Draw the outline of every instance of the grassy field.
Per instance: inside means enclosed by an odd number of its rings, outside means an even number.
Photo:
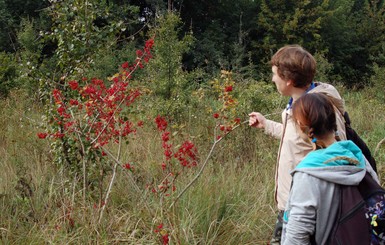
[[[273,199],[275,163],[278,141],[270,138],[257,129],[251,129],[246,124],[235,130],[217,146],[205,169],[196,181],[172,208],[168,208],[173,196],[159,198],[145,188],[146,184],[157,180],[157,163],[162,161],[160,144],[151,127],[143,127],[136,137],[122,148],[122,158],[135,162],[137,170],[130,174],[119,167],[110,197],[101,220],[97,191],[83,199],[80,176],[68,174],[64,166],[55,164],[50,145],[51,141],[38,139],[36,135],[41,129],[41,116],[44,112],[42,108],[28,99],[24,92],[14,92],[7,100],[0,101],[0,167],[0,243],[5,244],[162,244],[162,235],[167,233],[170,240],[169,244],[266,244],[270,237],[275,220],[275,204]],[[376,158],[381,180],[385,183],[384,167],[385,157],[385,145],[377,145],[385,136],[384,103],[372,96],[373,91],[368,90],[356,92],[340,88],[341,94],[345,99],[354,127],[366,141]],[[212,121],[202,117],[202,111],[191,111],[191,117],[184,124],[184,129],[193,135],[201,156],[201,163],[207,155],[212,144],[210,133]],[[177,191],[186,185],[197,173],[197,169],[189,169],[177,183]],[[112,164],[106,167],[109,171],[99,183],[104,193],[111,179]],[[280,112],[284,105],[278,103],[275,109],[264,113]],[[276,120],[280,119],[280,114],[270,116]]]

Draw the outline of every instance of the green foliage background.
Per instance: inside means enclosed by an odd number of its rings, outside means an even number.
[[[365,0],[350,0],[285,1],[245,0],[234,2],[230,0],[189,1],[173,0],[133,0],[129,1],[109,0],[78,0],[62,1],[46,0],[42,1],[30,0],[26,1],[0,0],[0,21],[3,27],[0,31],[0,47],[2,51],[14,57],[17,63],[24,65],[18,68],[16,77],[8,77],[6,81],[1,81],[1,85],[13,83],[17,87],[25,85],[36,90],[36,82],[40,79],[42,83],[49,79],[54,82],[64,76],[68,77],[75,74],[90,75],[90,71],[94,71],[96,75],[107,75],[109,68],[115,67],[127,57],[127,47],[141,45],[159,23],[168,10],[178,14],[180,19],[177,25],[179,36],[190,35],[189,45],[178,51],[182,63],[180,68],[188,72],[200,69],[206,78],[217,74],[220,69],[232,70],[244,78],[260,80],[270,73],[267,62],[276,50],[286,44],[296,43],[302,45],[311,52],[321,54],[327,62],[332,65],[325,79],[332,82],[341,83],[351,87],[360,87],[370,85],[370,78],[374,73],[373,64],[384,66],[384,43],[385,37],[384,4],[382,0],[369,1]],[[1,66],[13,65],[5,62]]]
[[[0,0],[0,57],[0,111],[2,115],[0,122],[0,168],[0,241],[5,244],[35,244],[54,243],[93,244],[97,243],[160,244],[162,239],[153,231],[160,222],[166,222],[172,244],[266,244],[272,231],[275,217],[275,204],[273,199],[275,159],[278,143],[257,130],[242,125],[218,146],[202,176],[169,214],[164,211],[162,201],[146,192],[145,198],[133,188],[126,172],[119,170],[104,219],[98,222],[99,197],[109,184],[112,163],[92,158],[88,168],[91,188],[86,199],[81,199],[80,168],[71,169],[57,159],[72,155],[71,165],[77,167],[78,150],[75,143],[67,150],[38,139],[35,134],[47,128],[50,114],[56,107],[52,104],[51,89],[57,88],[68,94],[68,80],[95,77],[107,79],[115,74],[123,62],[135,60],[135,49],[142,47],[145,40],[151,38],[155,39],[154,58],[143,70],[136,72],[132,80],[147,91],[134,110],[125,112],[147,122],[137,137],[127,141],[122,152],[122,159],[136,163],[135,182],[139,185],[159,181],[162,177],[158,163],[162,161],[161,149],[151,124],[157,114],[167,116],[175,139],[187,137],[197,145],[202,156],[207,155],[213,141],[215,122],[212,115],[220,105],[212,85],[212,81],[220,80],[220,70],[231,70],[234,81],[234,95],[239,102],[236,112],[241,121],[247,120],[246,114],[252,111],[259,111],[278,121],[287,99],[280,97],[270,79],[269,59],[276,50],[286,44],[299,43],[314,54],[318,63],[317,80],[329,82],[337,86],[345,100],[353,125],[370,146],[377,160],[380,178],[384,180],[384,148],[381,143],[385,134],[384,106],[385,66],[384,52],[385,42],[384,1],[350,0],[285,1],[281,0],[201,0],[193,1],[171,0],[110,0],[26,1]],[[191,170],[179,183],[178,189],[187,184],[194,174]],[[156,215],[152,216],[142,208],[145,201]]]

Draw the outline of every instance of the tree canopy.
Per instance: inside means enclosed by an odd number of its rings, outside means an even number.
[[[327,78],[322,74],[322,78],[356,87],[367,84],[372,73],[374,64],[381,67],[385,64],[384,52],[385,42],[385,8],[383,0],[334,0],[301,1],[265,0],[200,0],[194,1],[172,0],[71,0],[67,1],[51,0],[0,0],[0,43],[2,60],[13,60],[2,69],[0,89],[7,84],[34,86],[29,81],[43,79],[42,74],[57,72],[58,76],[67,76],[76,73],[96,72],[97,68],[108,67],[106,64],[115,65],[127,58],[123,53],[126,47],[140,45],[152,29],[156,28],[163,22],[158,20],[171,12],[180,16],[181,28],[178,35],[191,35],[194,40],[184,52],[180,64],[185,71],[193,71],[199,69],[208,75],[217,73],[219,69],[231,70],[244,78],[261,79],[271,71],[266,64],[274,52],[285,44],[299,44],[323,59],[320,63],[320,70],[325,70],[325,64],[328,68]],[[28,64],[32,66],[27,69],[26,65],[18,72],[8,72],[14,70],[17,64]],[[101,64],[102,56],[105,64]]]

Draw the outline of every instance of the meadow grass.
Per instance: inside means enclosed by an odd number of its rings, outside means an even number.
[[[385,114],[384,116],[385,105],[381,99],[377,97],[374,88],[369,88],[360,92],[349,91],[345,89],[341,89],[342,95],[345,99],[346,108],[349,113],[352,122],[352,126],[364,140],[367,144],[372,153],[376,159],[379,176],[383,183],[385,180],[384,172],[385,172],[384,166],[385,160],[385,145],[382,141],[385,137]]]
[[[119,168],[103,218],[99,223],[98,193],[89,196],[84,201],[81,191],[81,175],[68,175],[63,166],[55,164],[50,151],[50,142],[46,140],[39,140],[35,134],[41,130],[40,119],[44,112],[38,104],[34,105],[23,92],[14,92],[8,99],[0,101],[0,156],[0,243],[5,244],[162,244],[160,234],[153,231],[162,221],[170,236],[170,244],[267,244],[273,230],[276,214],[274,198],[274,177],[277,148],[279,142],[265,135],[259,130],[250,128],[245,125],[235,130],[218,145],[201,175],[172,208],[168,208],[174,196],[159,198],[144,187],[151,182],[157,183],[161,180],[162,172],[159,165],[163,160],[160,136],[152,127],[143,127],[122,148],[122,161],[134,162],[135,169],[132,173]],[[340,87],[341,94],[345,99],[354,127],[367,142],[372,151],[385,136],[384,105],[370,96],[370,91],[349,91]],[[191,117],[174,137],[176,141],[185,137],[183,130],[187,130],[197,146],[202,159],[206,156],[212,144],[212,119],[201,111],[191,111],[191,115],[201,115],[197,117]],[[177,182],[177,190],[181,190],[195,175],[198,170],[189,168]],[[384,160],[385,146],[381,146],[376,154],[379,174],[384,184]],[[101,189],[104,195],[111,178],[113,162],[105,166],[106,174],[101,182]],[[134,188],[130,179],[131,175],[139,189]],[[271,116],[276,120],[280,120],[280,114]]]

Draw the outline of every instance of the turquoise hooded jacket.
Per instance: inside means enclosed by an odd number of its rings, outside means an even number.
[[[340,192],[339,185],[358,185],[365,175],[367,170],[378,181],[377,176],[366,160],[361,151],[351,140],[336,142],[326,148],[313,151],[308,154],[297,166],[292,172],[293,178],[292,187],[289,196],[284,215],[284,223],[281,244],[285,245],[292,244],[310,244],[310,237],[314,235],[316,244],[325,244],[330,232],[337,213]]]

